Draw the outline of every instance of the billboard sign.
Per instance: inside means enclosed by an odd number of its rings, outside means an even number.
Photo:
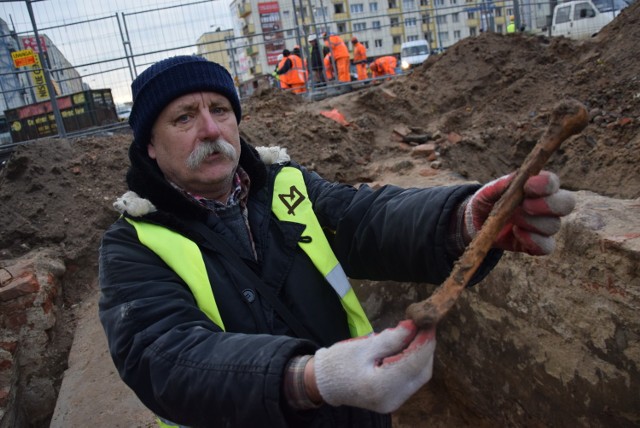
[[[34,51],[30,49],[23,50],[11,52],[12,59],[15,67],[18,68],[28,66],[33,66],[36,62]]]
[[[258,3],[258,9],[263,37],[265,42],[265,47],[268,65],[278,65],[277,56],[282,53],[285,46],[283,30],[282,29],[282,23],[280,15],[279,4],[277,1]]]

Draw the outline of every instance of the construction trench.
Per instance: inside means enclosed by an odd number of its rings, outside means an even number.
[[[563,223],[553,255],[540,257],[509,253],[482,283],[462,291],[454,307],[438,324],[434,378],[394,415],[394,427],[532,426],[636,427],[640,422],[640,153],[640,81],[636,43],[640,38],[640,6],[636,1],[595,39],[582,42],[517,34],[506,36],[488,33],[462,41],[441,55],[434,56],[410,75],[315,102],[271,89],[243,102],[242,136],[252,145],[286,147],[292,158],[328,179],[375,187],[387,184],[415,187],[489,180],[517,169],[547,127],[553,106],[563,99],[576,99],[586,106],[590,118],[585,129],[562,144],[544,167],[559,174],[563,187],[576,193],[577,207]],[[101,234],[117,217],[110,204],[124,191],[129,130],[87,137],[43,140],[18,148],[0,171],[0,268],[0,427],[154,426],[153,418],[119,379],[107,353],[104,335],[97,320],[97,253]],[[397,324],[410,304],[427,299],[439,284],[354,281],[356,291],[377,330]]]

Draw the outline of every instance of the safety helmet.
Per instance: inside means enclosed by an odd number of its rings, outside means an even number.
[[[308,37],[308,42],[311,42],[316,40],[317,39],[317,35],[315,34],[310,34]]]
[[[277,58],[277,60],[278,62],[282,60],[283,59],[283,55],[281,54],[279,54]]]

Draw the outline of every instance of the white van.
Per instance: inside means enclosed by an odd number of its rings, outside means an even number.
[[[585,39],[595,36],[600,30],[614,19],[620,12],[624,8],[629,5],[623,0],[576,0],[557,4],[553,13],[551,31],[551,36],[563,36],[574,39]]]
[[[425,40],[417,40],[402,43],[401,48],[401,67],[403,71],[405,71],[421,64],[430,56],[430,48],[428,42]]]

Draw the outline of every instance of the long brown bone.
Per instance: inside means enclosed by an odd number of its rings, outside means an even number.
[[[425,327],[437,324],[450,310],[463,290],[486,256],[492,245],[514,211],[524,198],[524,185],[528,178],[538,174],[553,152],[569,137],[582,131],[588,125],[588,113],[582,104],[574,100],[564,100],[554,107],[549,124],[544,134],[517,171],[514,178],[492,210],[481,229],[455,264],[453,270],[443,284],[439,286],[429,298],[423,301],[411,304],[406,311],[406,315],[420,327]]]

